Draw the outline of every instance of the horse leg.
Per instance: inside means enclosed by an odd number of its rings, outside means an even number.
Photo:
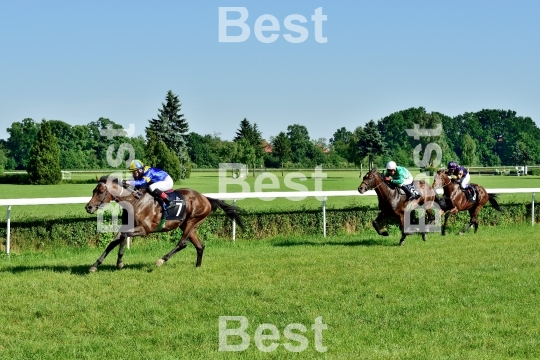
[[[379,223],[381,221],[385,218],[385,216],[383,212],[380,212],[377,217],[372,223],[373,226],[379,235],[384,236],[389,236],[389,234],[387,230],[386,229],[383,231],[384,228],[381,227]]]
[[[444,237],[446,234],[446,229],[448,218],[450,217],[451,213],[452,212],[448,211],[444,214],[444,222],[441,231],[441,232]]]
[[[191,242],[195,247],[197,251],[197,256],[196,267],[200,267],[202,262],[202,258],[205,246],[200,240],[197,235],[196,232],[196,228],[194,228],[191,233],[189,237],[189,238]]]
[[[110,243],[102,254],[91,267],[89,270],[90,272],[94,272],[96,271],[98,266],[102,263],[111,250],[115,248],[116,246],[125,241],[125,235],[122,233],[118,233],[114,240]]]
[[[124,254],[124,250],[126,245],[127,239],[127,235],[126,237],[124,233],[123,240],[120,244],[119,247],[117,262],[116,266],[119,270],[123,268],[124,264],[122,260]]]
[[[400,223],[401,231],[402,235],[400,239],[399,244],[401,246],[404,244],[405,240],[405,239],[407,235],[405,232],[404,222],[405,220],[403,215],[400,215]]]
[[[159,266],[163,265],[163,263],[167,261],[175,254],[187,246],[187,238],[189,238],[192,232],[199,224],[205,217],[201,218],[191,218],[187,221],[182,224],[180,228],[181,228],[183,232],[182,236],[180,240],[174,248],[168,253],[158,260],[157,259],[156,265]],[[202,250],[200,255],[200,262],[199,260],[199,250],[197,249],[198,254],[198,258],[197,263],[198,265],[202,260]]]
[[[477,221],[475,214],[477,213],[477,208],[476,206],[469,209],[468,210],[468,211],[470,215],[470,220],[468,224],[459,232],[459,235],[462,235],[468,231],[471,226],[474,226],[475,228],[475,232],[474,230],[475,234],[478,226]]]
[[[479,223],[478,225],[478,220],[477,216],[481,209],[482,209],[483,205],[478,205],[473,212],[473,208],[470,209],[469,212],[471,216],[471,222],[473,222],[474,228],[474,234],[476,234],[478,229]]]

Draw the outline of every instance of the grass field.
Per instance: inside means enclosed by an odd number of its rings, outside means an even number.
[[[91,196],[94,184],[61,184],[48,186],[10,185],[0,185],[0,198],[68,197]],[[88,217],[82,204],[75,204],[71,205],[25,206],[13,206],[11,215],[16,219],[70,216],[77,217]],[[301,201],[292,201],[285,199],[276,199],[272,201],[266,201],[255,199],[238,200],[238,205],[248,210],[263,211],[274,211],[300,209],[316,209],[321,206],[320,202],[312,197]],[[540,177],[530,176],[521,177],[509,176],[477,176],[472,176],[471,182],[476,182],[487,188],[517,188],[540,187]],[[356,190],[361,181],[356,171],[324,171],[327,177],[322,180],[322,190]],[[204,193],[212,193],[219,192],[219,178],[217,172],[193,172],[191,178],[175,185],[175,187],[189,187]],[[370,205],[376,205],[376,197],[358,197],[338,197],[330,198],[327,202],[328,208],[339,208]],[[500,196],[501,203],[531,203],[531,194],[504,194]],[[312,172],[307,171],[303,173],[306,177],[306,181],[292,180],[296,183],[304,185],[309,190],[315,190],[315,181],[312,176]],[[280,188],[264,191],[291,191],[285,185],[280,172],[274,172]],[[251,191],[255,191],[255,178],[250,175],[246,181]],[[226,192],[238,192],[243,189],[238,185],[231,185],[226,188]],[[96,174],[77,173],[77,179],[94,178]],[[6,215],[6,207],[0,207],[0,221],[5,221]],[[270,179],[266,179],[263,183],[270,184]]]
[[[173,246],[169,242],[137,242],[124,256],[126,267],[120,271],[114,269],[116,254],[111,254],[96,274],[88,274],[87,270],[102,250],[63,248],[48,252],[29,252],[0,258],[0,324],[0,359],[208,359],[231,358],[256,359],[276,358],[383,359],[540,359],[540,290],[540,255],[538,230],[530,226],[482,227],[476,235],[455,236],[432,235],[425,244],[418,236],[409,236],[404,247],[396,246],[399,236],[395,231],[387,238],[376,236],[374,231],[352,236],[281,238],[257,241],[208,241],[201,269],[194,268],[195,250],[191,245],[160,268],[153,263]],[[249,348],[242,352],[219,352],[219,316],[243,316],[250,322],[246,332],[251,338]],[[262,345],[280,344],[275,352],[263,353],[254,343],[255,329],[262,323],[274,324],[280,331],[277,340],[263,340]],[[283,344],[299,347],[299,343],[284,336],[284,328],[291,323],[303,324],[308,329],[303,334],[308,341],[306,351],[291,354]],[[316,351],[312,325],[318,316],[329,327],[322,332],[322,345],[328,349],[324,354]],[[228,337],[228,344],[239,344],[240,337]],[[233,328],[240,326],[233,322],[227,326]]]

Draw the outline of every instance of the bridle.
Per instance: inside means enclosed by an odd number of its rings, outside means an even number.
[[[435,175],[439,177],[441,185],[440,188],[443,188],[451,184],[452,182],[449,177],[449,181],[445,184],[443,186],[443,180],[441,174],[445,174],[447,177],[449,175],[446,175],[445,172],[441,172],[440,174],[438,173]]]
[[[378,185],[370,189],[374,190],[377,189],[377,188],[385,183],[381,178],[381,183]],[[364,184],[369,191],[370,186],[369,188],[368,183],[367,185],[364,179],[361,184],[361,185]]]
[[[117,202],[121,201],[122,193],[123,195],[124,190],[128,190],[121,186],[121,190],[119,195],[115,196],[110,190],[109,185],[103,182],[101,183],[105,186],[105,190],[104,192],[101,196],[100,201],[101,201],[98,207],[100,207],[103,205],[108,194],[111,196],[111,200]],[[141,197],[142,196],[135,196],[135,193],[140,194],[136,191],[131,191],[129,195],[133,195],[136,200],[133,204],[134,205],[138,202]]]

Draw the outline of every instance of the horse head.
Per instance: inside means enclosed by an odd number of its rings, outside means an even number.
[[[442,188],[448,185],[451,181],[447,174],[445,169],[439,169],[435,175],[432,187],[434,189]]]
[[[363,182],[359,185],[358,189],[359,193],[363,194],[364,193],[369,190],[373,189],[380,185],[383,181],[382,176],[376,169],[373,169],[367,173],[363,178]]]
[[[97,209],[102,207],[108,204],[112,201],[116,200],[123,190],[123,187],[120,191],[120,186],[118,183],[118,178],[107,176],[102,176],[98,181],[98,183],[93,191],[93,196],[87,204],[85,208],[89,214],[93,214]]]

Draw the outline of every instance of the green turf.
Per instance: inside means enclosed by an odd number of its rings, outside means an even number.
[[[540,311],[539,304],[540,258],[538,229],[528,226],[510,227],[482,227],[476,235],[457,236],[455,227],[447,237],[432,234],[424,244],[418,236],[410,236],[403,247],[396,246],[399,236],[395,231],[387,238],[377,236],[371,231],[352,236],[281,238],[258,241],[208,241],[202,267],[194,269],[195,251],[191,245],[158,269],[153,263],[173,246],[170,242],[135,242],[124,258],[127,266],[119,272],[114,267],[116,254],[112,253],[96,274],[88,274],[87,270],[99,255],[100,250],[63,248],[48,252],[24,252],[18,255],[0,257],[0,324],[0,359],[214,359],[225,358],[260,359],[274,358],[391,359],[540,359]],[[239,353],[219,352],[218,320],[220,316],[245,316],[250,324],[246,331],[251,338],[249,349]],[[274,324],[279,330],[278,349],[271,353],[260,352],[253,341],[256,328],[263,323]],[[299,354],[287,352],[283,344],[300,345],[284,337],[283,330],[291,322],[306,326],[307,349]],[[329,328],[323,332],[322,345],[328,348],[326,353],[316,352],[311,325],[319,316]],[[239,338],[229,338],[228,343],[235,343]]]

